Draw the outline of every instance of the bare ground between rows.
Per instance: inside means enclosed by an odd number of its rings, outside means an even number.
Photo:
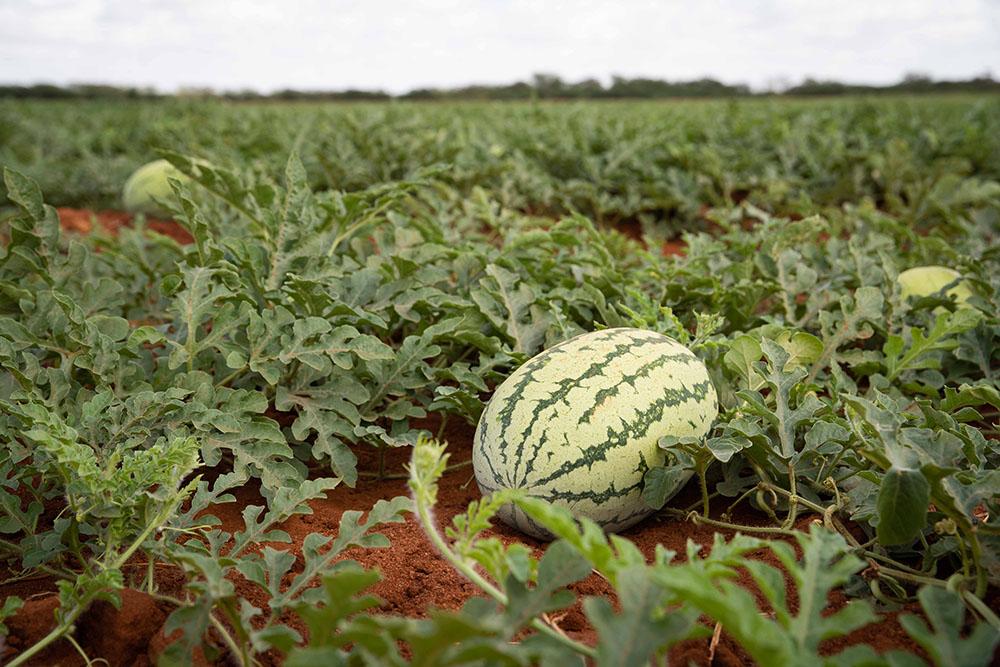
[[[94,221],[106,231],[115,235],[121,227],[131,227],[135,218],[132,214],[122,211],[108,210],[96,212],[91,209],[79,209],[68,207],[57,208],[62,229],[83,234],[88,234],[94,231]],[[147,229],[170,237],[182,244],[192,243],[194,239],[188,231],[175,221],[147,218],[145,225]]]
[[[379,613],[423,618],[433,608],[457,611],[470,596],[483,594],[437,554],[418,522],[409,514],[405,522],[381,527],[393,546],[383,549],[352,548],[343,555],[381,573],[383,579],[370,590],[382,600]],[[171,606],[134,589],[126,589],[120,611],[103,602],[94,604],[79,620],[74,637],[91,659],[101,658],[111,665],[152,665],[172,638],[164,637],[163,627]],[[291,544],[270,544],[295,553],[299,569],[303,565],[302,542],[309,533],[335,535],[343,512],[350,510],[367,510],[379,500],[408,494],[404,479],[377,480],[363,476],[354,489],[343,484],[311,504],[312,514],[293,517],[281,527],[292,539]],[[0,645],[0,657],[4,662],[48,633],[55,623],[53,613],[57,605],[54,582],[49,576],[11,581],[12,572],[0,570],[0,598],[16,595],[27,601],[21,611],[7,623],[12,633]],[[709,551],[716,529],[667,517],[654,517],[623,533],[651,560],[658,545],[677,552],[682,560],[689,538]],[[880,653],[900,648],[928,658],[896,621],[899,612],[889,612],[876,622],[843,637],[823,642],[822,653],[834,654],[851,645],[868,644]],[[753,664],[748,655],[725,633],[710,659],[710,639],[681,642],[670,652],[670,664],[732,666]],[[435,514],[440,530],[481,495],[472,477],[471,465],[447,472],[441,481]],[[91,232],[94,220],[111,233],[132,221],[127,213],[58,209],[63,227],[84,233]],[[222,521],[221,529],[230,533],[243,529],[242,510],[248,504],[265,504],[255,485],[249,485],[236,492],[237,502],[214,506],[210,511]],[[587,622],[579,602],[550,619],[568,635],[589,644],[596,643],[596,634]],[[452,463],[470,460],[474,427],[452,420],[445,431]],[[69,642],[61,639],[31,664],[73,667],[87,664]],[[181,598],[185,579],[179,570],[164,566],[156,571],[158,592]],[[520,541],[534,548],[539,558],[546,545],[504,526],[497,524],[486,533],[508,544]],[[569,588],[579,596],[613,596],[605,579],[595,574]],[[238,594],[260,608],[267,609],[267,594],[235,574],[232,578]],[[185,230],[172,221],[150,221],[146,227],[185,243],[192,240]],[[731,519],[746,526],[768,526],[768,518],[744,506]],[[410,449],[389,450],[386,462],[392,472],[401,473]],[[375,449],[358,449],[359,469],[370,471],[378,469]],[[146,571],[145,563],[135,558],[125,568],[126,581],[140,582]],[[698,499],[698,491],[692,483],[671,504],[676,507],[687,507]],[[763,612],[769,611],[751,578],[745,572],[737,581],[754,593]],[[848,601],[842,592],[831,593],[827,613],[834,613]],[[752,556],[780,568],[777,559],[766,548]],[[306,626],[296,617],[286,622],[307,637]],[[816,517],[802,516],[796,525],[803,530]],[[794,586],[786,579],[791,608],[795,608]],[[264,664],[280,664],[277,655],[266,655]],[[213,664],[230,664],[225,654]],[[203,656],[193,656],[194,661],[204,663]],[[734,531],[721,530],[728,539]],[[436,431],[433,420],[425,426]],[[684,252],[679,244],[672,252]]]

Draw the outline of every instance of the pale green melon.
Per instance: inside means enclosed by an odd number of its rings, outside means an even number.
[[[637,329],[617,328],[580,335],[551,348],[530,359],[496,389],[479,422],[474,439],[473,462],[476,479],[484,496],[502,489],[515,488],[569,509],[575,516],[589,518],[610,532],[627,529],[654,511],[643,499],[643,477],[648,468],[663,465],[665,456],[656,443],[664,435],[705,437],[718,413],[716,393],[705,366],[690,350],[662,334]],[[510,502],[497,513],[503,521],[529,535],[547,540],[553,536]]]
[[[901,296],[904,300],[910,296],[921,297],[932,296],[936,294],[947,285],[962,277],[960,273],[950,268],[942,266],[923,266],[909,269],[900,273],[897,280],[901,288]],[[963,281],[947,290],[946,294],[956,300],[958,304],[966,304],[973,295],[972,291],[967,282]]]
[[[126,181],[123,191],[123,204],[126,210],[133,213],[142,213],[154,217],[166,217],[170,214],[153,199],[156,198],[163,200],[174,200],[175,195],[169,185],[168,178],[173,178],[187,183],[190,179],[165,159],[161,159],[146,164],[137,169]]]

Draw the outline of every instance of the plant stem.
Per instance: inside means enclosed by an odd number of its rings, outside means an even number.
[[[711,526],[730,529],[740,531],[793,536],[801,532],[780,527],[758,527],[732,523],[708,518],[693,512],[687,513],[671,508],[665,508],[667,513],[692,522],[696,524],[702,523]]]
[[[187,603],[184,600],[165,595],[161,593],[154,592],[148,594],[155,600],[160,601],[172,604],[176,606],[181,606]]]
[[[16,544],[7,540],[0,539],[0,548],[6,549],[12,553],[16,554],[21,553],[20,546]]]
[[[210,613],[209,616],[213,625],[222,637],[229,647],[234,659],[238,660],[241,667],[251,664],[251,658],[247,650],[249,642],[245,632],[240,632],[242,641],[240,645],[237,645],[236,640],[226,629],[219,619]],[[229,618],[238,632],[243,629],[241,624],[241,620],[237,611],[232,607],[232,603],[220,603],[220,606]]]
[[[75,649],[85,661],[86,667],[91,667],[97,663],[102,662],[106,664],[109,664],[106,659],[100,658],[91,661],[83,649],[70,633],[65,638]]]
[[[747,490],[732,503],[727,509],[725,514],[730,515],[735,507],[744,500],[757,490],[756,485]]]
[[[440,554],[460,572],[474,584],[502,605],[508,605],[508,600],[506,595],[483,577],[471,565],[451,551],[436,528],[430,513],[425,494],[414,492],[417,515],[427,535]],[[531,627],[556,641],[577,653],[593,659],[596,655],[595,650],[581,643],[575,641],[560,633],[553,628],[537,618],[533,618],[530,622]]]
[[[15,667],[26,662],[52,642],[60,638],[72,628],[75,621],[94,597],[90,596],[82,600],[51,632],[18,656],[8,666]],[[174,503],[168,503],[145,528],[128,549],[117,557],[109,564],[101,564],[104,570],[118,570],[142,544],[150,534],[160,526],[174,510]]]
[[[812,502],[805,498],[797,494],[793,491],[787,491],[783,488],[763,482],[757,485],[773,493],[785,496],[790,502],[794,501],[796,504],[800,504],[818,513],[823,514],[827,511],[827,507],[822,506]]]
[[[928,573],[911,567],[897,561],[888,557],[867,549],[860,551],[867,559],[876,559],[887,563],[895,569],[899,569],[903,571],[909,572],[914,575],[921,576],[927,575]],[[881,569],[884,566],[878,565]]]
[[[339,233],[332,243],[327,253],[327,257],[332,257],[340,243],[363,226],[372,220],[386,209],[390,205],[391,201],[384,203],[380,206],[361,219],[351,224],[345,229]]]
[[[968,591],[963,591],[962,595],[967,604],[976,610],[984,619],[988,623],[1000,633],[1000,617],[991,609],[978,597]]]
[[[773,489],[765,485],[759,485],[756,489],[757,495],[757,501],[759,505],[771,519],[776,524],[781,525],[782,523],[778,518],[775,512],[770,505],[766,504],[764,496],[765,490],[769,490],[776,501],[777,499]]]
[[[684,509],[685,514],[695,510],[700,506],[704,504],[704,499],[700,499],[691,505],[685,510]],[[717,497],[721,495],[718,491],[715,491],[708,495],[708,499],[712,499]]]
[[[172,502],[165,505],[156,516],[155,520],[150,522],[139,536],[125,552],[124,552],[108,566],[104,569],[120,569],[128,559],[142,544],[150,534],[154,531],[172,515],[174,511],[175,503]]]
[[[707,462],[699,458],[699,462],[697,468],[702,498],[702,512],[703,516],[708,517],[710,512],[709,496],[706,475]]]
[[[799,497],[797,493],[796,476],[793,466],[789,462],[788,467],[790,489],[789,500],[789,511],[783,526],[790,529],[794,524],[798,511]]]
[[[218,389],[226,385],[235,378],[244,372],[249,366],[245,365],[235,370],[223,379],[215,384],[215,388]]]
[[[969,533],[970,545],[972,553],[973,564],[975,568],[976,576],[976,586],[975,595],[980,598],[986,594],[988,582],[986,569],[982,565],[982,553],[978,538],[974,530]]]
[[[916,584],[929,585],[943,588],[947,587],[947,581],[939,579],[921,576],[917,575],[892,567],[876,564],[875,569],[880,574],[886,574],[897,578],[906,580]]]
[[[436,439],[441,440],[447,423],[449,415],[448,414],[444,414],[441,420],[440,426],[436,435]]]

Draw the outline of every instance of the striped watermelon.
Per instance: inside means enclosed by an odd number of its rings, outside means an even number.
[[[484,495],[506,488],[517,488],[570,509],[575,516],[591,518],[609,532],[623,530],[653,512],[642,497],[643,476],[650,467],[664,464],[664,455],[656,443],[663,434],[704,437],[717,414],[717,396],[704,364],[690,351],[666,335],[638,329],[617,328],[580,335],[548,349],[529,360],[496,389],[479,422],[474,438],[473,463],[477,482]],[[510,502],[498,512],[502,521],[536,538],[551,539],[551,535]]]

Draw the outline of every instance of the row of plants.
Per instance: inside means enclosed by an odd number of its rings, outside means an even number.
[[[405,179],[433,165],[449,164],[438,180],[466,198],[482,188],[507,208],[562,215],[575,210],[597,221],[640,221],[648,231],[671,236],[698,223],[702,206],[727,206],[746,198],[774,214],[806,216],[826,206],[868,197],[884,210],[915,227],[936,225],[943,210],[996,196],[990,181],[1000,180],[998,98],[907,98],[825,101],[722,101],[670,104],[629,102],[615,103],[479,105],[228,105],[211,102],[64,103],[0,101],[0,163],[36,178],[53,204],[118,208],[122,182],[135,168],[153,158],[157,147],[205,157],[255,178],[279,174],[289,153],[295,151],[305,164],[311,189],[353,191]]]

